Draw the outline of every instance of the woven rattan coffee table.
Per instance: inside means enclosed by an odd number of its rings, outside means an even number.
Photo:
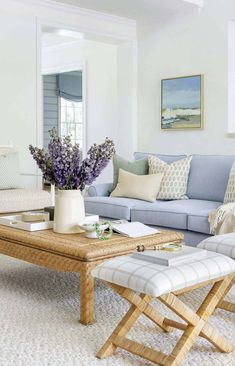
[[[142,244],[148,247],[172,241],[181,241],[184,236],[180,233],[169,231],[163,231],[159,234],[154,235],[141,238],[128,238],[114,233],[111,239],[104,241],[93,239],[88,239],[82,234],[64,235],[55,233],[51,230],[47,230],[34,232],[28,232],[0,225],[0,253],[23,260],[30,263],[46,267],[60,271],[80,273],[80,322],[86,325],[94,323],[94,280],[90,273],[92,269],[106,259],[116,256],[127,254],[134,251],[138,245]]]

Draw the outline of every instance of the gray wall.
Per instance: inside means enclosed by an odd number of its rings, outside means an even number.
[[[48,130],[53,129],[51,128],[56,127],[58,130],[59,112],[59,104],[58,97],[56,92],[57,84],[56,79],[56,75],[47,75],[43,76],[43,117],[44,121],[43,144],[44,147],[47,147],[49,140],[49,134]]]

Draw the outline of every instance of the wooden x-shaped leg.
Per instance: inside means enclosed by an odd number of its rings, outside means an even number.
[[[217,308],[218,308],[231,312],[235,313],[235,303],[232,303],[226,300],[223,300],[223,299],[218,303]],[[208,281],[204,284],[199,286],[195,286],[191,289],[185,289],[178,291],[174,292],[175,295],[181,295],[187,292],[197,288],[204,287],[207,283],[209,286],[210,282],[211,281]],[[227,289],[225,293],[224,297],[228,294],[232,287],[235,286],[235,277],[234,275],[233,279]]]
[[[113,289],[121,296],[127,300],[128,302],[132,304],[129,310],[120,322],[113,333],[109,338],[104,345],[97,354],[97,358],[103,358],[109,355],[113,354],[117,347],[114,341],[117,337],[124,337],[132,327],[141,314],[144,314],[156,324],[164,331],[170,331],[172,328],[164,324],[164,317],[160,314],[149,304],[153,297],[146,295],[138,295],[134,292],[120,286],[114,284],[108,283],[109,286]]]
[[[108,283],[108,285],[112,288],[124,298],[131,303],[130,309],[120,322],[114,331],[97,354],[97,358],[103,358],[114,353],[118,346],[132,353],[142,357],[157,364],[167,366],[178,366],[190,350],[198,336],[202,336],[223,352],[231,352],[233,347],[219,332],[207,323],[208,320],[217,306],[223,299],[232,280],[232,276],[228,276],[216,281],[199,308],[197,312],[195,312],[179,299],[176,294],[171,293],[158,298],[162,302],[176,314],[182,318],[187,323],[180,323],[164,317],[150,306],[151,297],[143,294],[139,295],[132,290]],[[156,323],[162,330],[167,331],[176,328],[183,330],[183,334],[170,355],[159,352],[127,338],[126,335],[132,327],[141,314],[143,314]]]
[[[235,313],[235,303],[232,303],[226,300],[221,300],[223,301],[220,301],[217,307],[218,308],[220,308],[227,311]],[[233,286],[235,286],[235,277],[226,291],[226,295],[228,293]]]

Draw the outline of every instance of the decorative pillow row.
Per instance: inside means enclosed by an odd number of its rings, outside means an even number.
[[[18,156],[18,152],[15,150],[11,148],[0,148],[0,190],[7,189],[19,188],[20,186],[19,162]]]
[[[130,162],[116,155],[113,160],[114,166],[114,178],[113,191],[117,185],[119,172],[119,168],[128,171],[134,174],[141,175],[165,173],[161,182],[160,189],[157,195],[157,199],[166,200],[170,200],[183,199],[187,198],[186,194],[187,190],[188,177],[192,158],[191,156],[176,161],[170,164],[168,164],[155,156],[150,156],[143,159]],[[224,203],[235,202],[235,161],[232,166],[224,198]]]
[[[112,196],[118,196],[136,198],[149,200],[151,201],[156,199],[167,200],[187,199],[186,193],[187,189],[188,176],[190,170],[191,156],[176,161],[170,164],[168,164],[155,156],[150,156],[144,159],[132,162],[128,162],[116,155],[113,160],[114,166],[114,182]],[[151,175],[152,183],[154,183],[154,178],[157,182],[156,186],[151,189],[149,184]],[[123,171],[131,173],[131,176],[124,173]],[[154,195],[155,199],[148,199]],[[141,175],[144,178],[140,178]]]

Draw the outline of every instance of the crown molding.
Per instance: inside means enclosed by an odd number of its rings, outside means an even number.
[[[110,21],[115,23],[124,25],[132,27],[136,27],[136,21],[132,19],[122,17],[114,15],[107,13],[97,11],[80,7],[68,4],[60,3],[57,2],[52,0],[19,0],[16,2],[22,2],[20,3],[35,6],[40,6],[63,12],[75,14],[83,16],[93,17],[94,18],[106,21]]]

